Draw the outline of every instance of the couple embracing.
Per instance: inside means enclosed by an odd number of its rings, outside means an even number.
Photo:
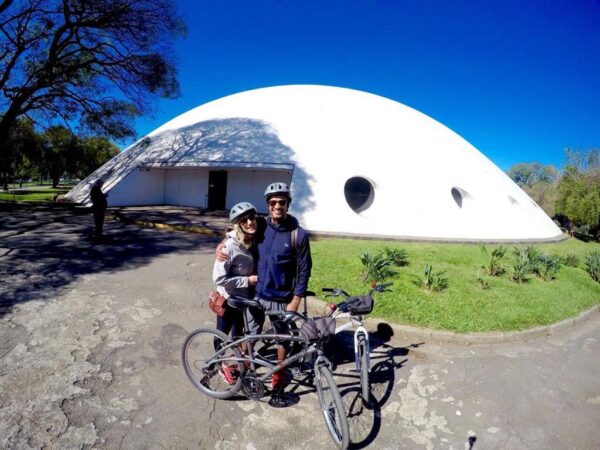
[[[256,209],[252,204],[245,202],[236,204],[230,211],[230,219],[234,227],[218,250],[213,272],[213,280],[217,285],[218,292],[226,298],[232,295],[255,299],[259,301],[264,310],[250,308],[246,310],[250,333],[254,334],[261,333],[265,318],[265,311],[297,311],[308,285],[312,264],[308,235],[299,225],[297,220],[287,212],[292,199],[288,185],[281,182],[269,184],[264,194],[268,207],[269,215],[267,219],[259,217]],[[217,328],[224,333],[239,337],[243,328],[243,318],[239,310],[227,307],[223,316],[217,318]],[[286,384],[285,374],[283,371],[273,374],[273,389],[280,389]],[[286,354],[286,348],[282,346],[277,349],[278,361],[284,361]],[[286,333],[287,329],[280,327],[275,332]]]

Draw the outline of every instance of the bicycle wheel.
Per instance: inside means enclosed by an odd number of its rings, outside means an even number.
[[[331,436],[338,448],[345,449],[348,447],[350,438],[347,418],[343,406],[342,400],[332,374],[328,366],[324,364],[319,364],[315,369],[315,382],[321,407],[327,428]]]
[[[358,355],[359,369],[360,379],[362,400],[364,405],[368,405],[370,396],[369,369],[369,346],[365,337],[363,334],[359,334],[358,339],[358,346],[357,344]]]
[[[242,358],[240,348],[233,347],[219,357],[220,361],[216,362],[211,361],[216,351],[231,342],[230,338],[222,332],[212,329],[196,329],[186,339],[182,351],[182,361],[185,372],[192,384],[203,393],[213,398],[222,399],[232,397],[241,387],[242,381],[237,368],[241,365],[235,360],[228,363],[224,358],[231,357]]]

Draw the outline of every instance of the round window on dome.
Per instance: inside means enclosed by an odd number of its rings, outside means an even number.
[[[373,203],[375,192],[372,182],[362,177],[352,177],[346,181],[344,188],[345,199],[352,210],[357,213],[360,213],[368,209]]]
[[[465,201],[469,199],[471,194],[461,187],[455,186],[451,188],[451,195],[458,207],[462,209],[465,205]]]

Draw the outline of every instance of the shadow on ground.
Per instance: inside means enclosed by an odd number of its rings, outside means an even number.
[[[371,368],[369,376],[370,392],[369,402],[366,406],[362,399],[359,374],[353,370],[336,371],[337,382],[347,415],[350,432],[350,449],[361,449],[369,446],[373,443],[380,431],[384,419],[381,411],[392,395],[396,383],[396,372],[402,369],[407,362],[410,349],[419,347],[423,343],[415,343],[405,347],[395,347],[389,344],[394,333],[392,328],[386,323],[380,323],[376,332],[369,332],[369,339],[371,358]],[[354,366],[355,362],[353,339],[353,331],[345,331],[338,334],[332,345],[337,351],[330,355],[336,364]]]
[[[145,229],[115,221],[107,222],[105,228],[107,240],[99,245],[92,240],[93,221],[89,210],[61,204],[16,204],[4,202],[0,204],[0,271],[2,278],[0,285],[0,317],[4,316],[16,304],[34,299],[42,300],[54,297],[64,288],[81,276],[101,272],[131,269],[147,264],[154,258],[173,252],[199,250],[204,246],[206,251],[212,251],[215,240],[196,234]]]

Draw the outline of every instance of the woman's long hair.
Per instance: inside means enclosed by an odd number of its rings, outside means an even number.
[[[241,245],[247,249],[249,249],[253,246],[254,242],[254,235],[246,233],[243,229],[239,222],[234,224],[233,228],[235,233],[236,238]]]

